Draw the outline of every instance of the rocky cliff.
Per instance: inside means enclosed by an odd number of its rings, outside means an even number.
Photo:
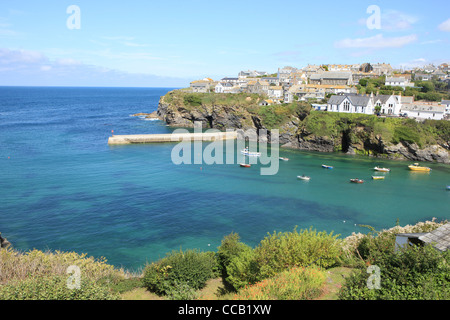
[[[430,136],[426,133],[411,138],[406,134],[404,139],[401,134],[404,124],[398,118],[398,123],[392,124],[394,120],[388,123],[390,127],[384,125],[385,120],[381,121],[374,116],[370,117],[366,116],[342,115],[328,113],[330,117],[322,112],[311,113],[302,106],[301,108],[285,107],[285,113],[281,112],[276,108],[268,110],[259,106],[260,97],[254,96],[234,98],[241,99],[241,103],[224,102],[219,99],[211,102],[209,96],[206,104],[202,99],[206,99],[198,94],[199,100],[194,103],[186,103],[186,94],[173,91],[161,98],[157,112],[157,116],[171,126],[184,127],[193,127],[195,121],[201,121],[204,128],[215,128],[220,130],[233,129],[267,129],[269,134],[273,128],[279,129],[279,139],[282,147],[321,152],[341,152],[353,154],[362,154],[390,159],[405,159],[415,161],[428,161],[444,163],[450,163],[450,139],[448,135],[449,127],[445,122],[444,134]],[[415,133],[414,123],[408,123],[412,127],[411,131]]]

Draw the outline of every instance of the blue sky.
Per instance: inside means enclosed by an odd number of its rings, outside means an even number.
[[[275,73],[278,67],[288,66],[303,67],[309,64],[342,64],[387,62],[396,67],[411,67],[424,64],[450,62],[450,4],[449,0],[409,1],[302,1],[230,0],[226,1],[180,0],[79,1],[49,0],[0,0],[0,85],[131,86],[188,86],[191,80],[207,77],[219,79],[225,76],[236,76],[240,70],[261,70]],[[67,8],[75,4],[80,10],[80,29],[68,29],[67,20],[74,21],[73,12],[67,13]],[[370,5],[376,5],[380,10],[380,25],[375,28],[368,28],[367,20],[373,18],[374,11],[366,12]]]

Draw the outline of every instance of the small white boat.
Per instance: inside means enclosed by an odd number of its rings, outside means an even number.
[[[375,167],[374,169],[375,171],[384,172],[390,172],[390,169],[389,168],[385,168]]]
[[[240,166],[242,167],[246,167],[247,168],[252,166],[249,164],[241,163]]]
[[[328,169],[333,169],[333,166],[330,166],[322,164],[322,167]]]
[[[257,152],[251,152],[247,149],[243,149],[245,150],[241,150],[241,153],[247,156],[252,156],[257,157],[261,156],[261,153]]]
[[[285,161],[289,161],[289,158],[281,157],[279,157],[280,160]]]
[[[446,185],[446,190],[450,190],[450,185],[448,185],[447,187]]]
[[[310,179],[310,177],[308,176],[303,175],[301,176],[297,176],[298,179],[309,181]]]

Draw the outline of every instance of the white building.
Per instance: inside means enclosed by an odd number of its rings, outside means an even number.
[[[409,80],[404,77],[386,77],[385,84],[387,86],[398,86],[403,88],[410,87],[414,86],[414,83],[409,82]]]
[[[410,118],[413,118],[421,120],[427,119],[434,120],[440,120],[444,119],[446,107],[443,105],[436,103],[430,103],[417,101],[412,104],[406,104],[402,105],[401,112],[406,115]]]
[[[331,112],[354,113],[370,114],[374,114],[374,108],[373,95],[369,96],[365,95],[351,94],[344,94],[342,95],[335,95],[331,96],[328,102],[327,107],[327,111]]]

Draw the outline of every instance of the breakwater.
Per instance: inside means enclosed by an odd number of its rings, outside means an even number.
[[[199,133],[183,133],[161,134],[149,134],[127,135],[114,135],[108,138],[108,143],[110,145],[141,144],[150,143],[178,142],[185,141],[211,141],[237,139],[237,132],[233,131],[234,132],[221,132]]]

